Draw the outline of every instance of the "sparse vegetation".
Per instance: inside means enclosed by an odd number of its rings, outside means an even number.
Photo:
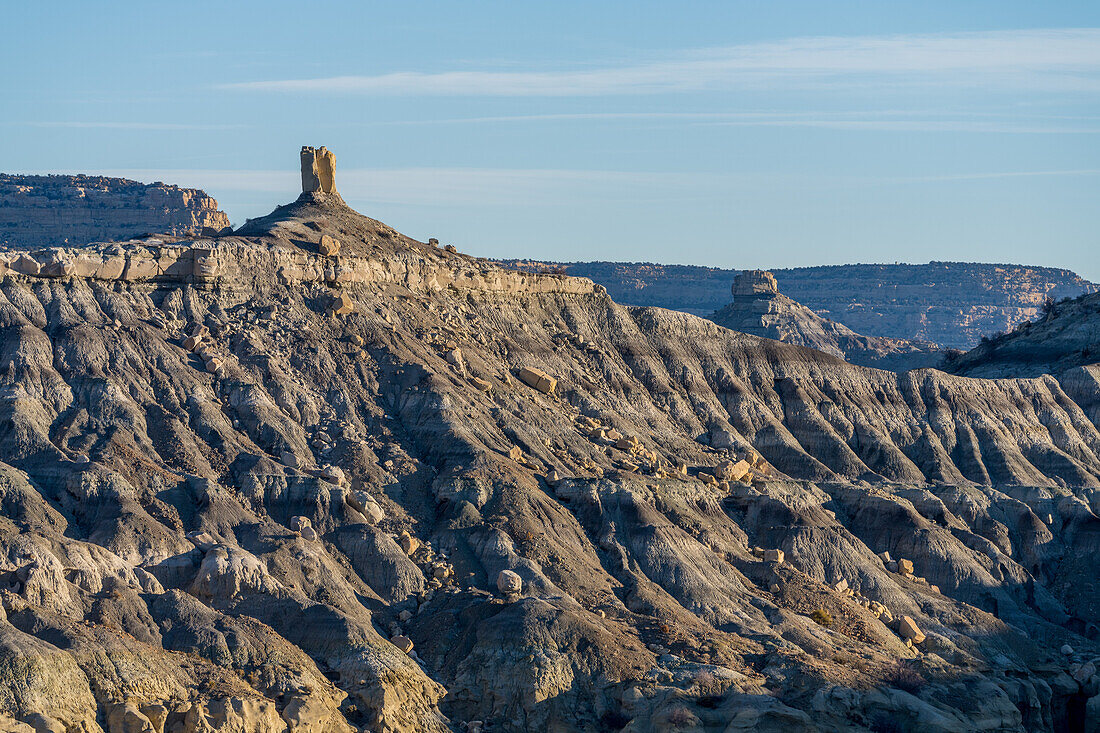
[[[668,720],[669,724],[678,727],[687,727],[695,724],[695,717],[685,706],[677,706],[670,711],[668,715]]]
[[[887,670],[883,677],[883,684],[914,694],[920,691],[928,681],[922,675],[910,666],[900,661]]]
[[[816,609],[810,614],[810,618],[821,626],[828,627],[832,626],[833,622],[833,618],[830,613],[822,609]]]

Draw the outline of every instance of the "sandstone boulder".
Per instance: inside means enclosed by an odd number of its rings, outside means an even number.
[[[922,643],[926,638],[912,618],[907,615],[904,615],[899,618],[898,632],[901,637],[916,644]]]
[[[727,461],[719,465],[715,470],[715,475],[719,480],[728,481],[735,481],[740,479],[749,473],[751,466],[746,460],[739,460],[735,462],[731,461]]]
[[[391,638],[390,642],[406,655],[412,652],[414,645],[411,639],[403,635],[398,635]]]
[[[523,582],[521,576],[510,570],[501,570],[497,577],[496,582],[498,590],[505,595],[512,595],[520,593],[523,587]]]
[[[473,386],[480,391],[488,393],[494,389],[492,383],[479,377],[473,377],[469,380]]]
[[[335,316],[342,316],[355,312],[355,305],[351,298],[345,293],[341,293],[333,296],[330,308],[330,313]]]
[[[419,548],[421,543],[419,539],[413,536],[408,531],[403,531],[398,538],[398,543],[402,550],[407,555],[413,555]]]
[[[544,372],[536,368],[525,367],[520,369],[517,375],[519,379],[529,386],[545,394],[552,394],[556,391],[557,380]]]

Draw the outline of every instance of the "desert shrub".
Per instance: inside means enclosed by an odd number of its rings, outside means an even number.
[[[920,691],[926,683],[925,678],[913,668],[901,662],[897,663],[886,670],[883,676],[883,683],[891,687],[914,694]]]
[[[703,669],[696,672],[693,677],[693,681],[697,686],[705,688],[715,684],[716,678],[714,674],[708,669]]]
[[[822,609],[816,609],[810,614],[810,618],[821,626],[828,627],[832,625],[833,619],[830,613]]]
[[[670,711],[668,715],[668,723],[677,727],[687,727],[693,725],[695,721],[694,717],[690,711],[684,706],[677,706]]]

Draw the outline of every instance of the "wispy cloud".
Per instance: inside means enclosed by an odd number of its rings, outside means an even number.
[[[896,183],[915,183],[960,181],[1032,177],[1056,177],[1091,176],[1100,175],[1100,169],[1067,169],[1065,170],[1015,171],[951,174],[936,176],[906,177],[883,179],[883,182]]]
[[[616,112],[560,113],[384,121],[371,124],[384,125],[413,126],[432,125],[591,121],[679,123],[705,125],[759,127],[812,127],[836,129],[926,132],[1033,133],[1100,134],[1100,118],[1047,115],[1028,115],[978,112],[971,111],[952,114],[936,114],[914,111],[869,110],[861,112],[837,112],[817,111],[795,112]]]
[[[675,57],[634,64],[593,66],[583,70],[395,72],[375,75],[349,75],[302,79],[278,79],[221,84],[222,88],[241,91],[302,92],[342,94],[487,96],[582,96],[660,93],[781,83],[804,83],[866,75],[904,77],[917,82],[934,78],[936,83],[987,84],[993,81],[1049,87],[1056,78],[1059,88],[1100,91],[1100,29],[1086,28],[855,37],[812,37],[683,52]]]
[[[39,121],[22,123],[28,126],[43,128],[105,129],[112,129],[142,131],[206,131],[236,129],[241,129],[248,126],[241,124],[215,124],[193,123],[120,121]]]

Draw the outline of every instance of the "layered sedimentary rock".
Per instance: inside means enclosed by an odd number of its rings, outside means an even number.
[[[302,182],[302,189],[304,193],[319,193],[333,194],[337,193],[334,182],[335,174],[335,155],[324,146],[316,149],[310,146],[303,146],[300,153]]]
[[[108,242],[148,233],[177,235],[196,234],[207,228],[221,230],[229,226],[229,219],[218,207],[217,202],[202,191],[160,183],[145,184],[125,179],[82,175],[69,176],[61,175],[40,176],[0,174],[0,247],[73,245],[91,242]]]
[[[1100,294],[1092,294],[1073,299],[1048,303],[1041,317],[1021,324],[1012,332],[983,340],[979,346],[964,354],[952,354],[945,367],[954,373],[989,378],[1014,377],[1035,377],[1045,374],[1058,374],[1070,369],[1100,363]]]
[[[589,279],[511,271],[409,239],[317,192],[219,239],[6,252],[0,296],[0,575],[0,729],[91,731],[554,731],[781,730],[1053,731],[1098,724],[1100,589],[1085,581],[1097,562],[1100,497],[1100,368],[1080,367],[1055,377],[987,381],[922,370],[901,374],[861,368],[819,351],[738,333],[682,312],[620,306]],[[321,251],[325,236],[341,243],[336,255]]]
[[[1056,300],[1096,291],[1098,286],[1065,269],[1001,264],[934,262],[922,265],[888,264],[825,266],[771,270],[783,284],[783,293],[821,316],[844,325],[862,335],[929,342],[952,348],[970,348],[978,343],[982,335],[1011,330],[1020,323],[1035,318],[1047,296]],[[508,261],[506,266],[533,271],[552,270],[589,278],[605,286],[616,301],[627,305],[654,306],[680,310],[705,317],[728,304],[728,288],[739,270],[690,266],[605,262],[547,263]]]
[[[840,357],[854,364],[897,371],[934,366],[942,362],[943,352],[934,345],[904,340],[862,336],[843,325],[824,318],[779,292],[778,282],[772,272],[753,270],[736,275],[732,288],[733,302],[708,317],[724,327],[754,335],[812,348]]]

